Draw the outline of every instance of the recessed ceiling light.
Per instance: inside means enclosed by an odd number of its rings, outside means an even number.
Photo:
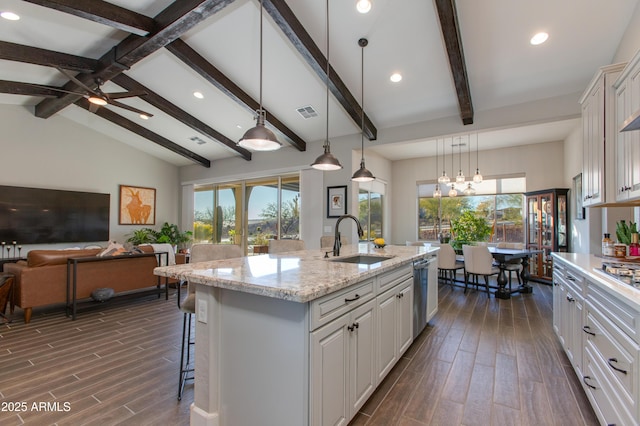
[[[370,0],[357,0],[356,5],[357,11],[363,14],[364,14],[368,13],[371,9],[372,5]]]
[[[139,117],[144,120],[148,120],[149,118],[149,116],[145,114],[140,114]]]
[[[1,17],[8,20],[16,21],[20,19],[20,16],[12,12],[8,11],[4,11],[0,13],[0,15]]]
[[[193,91],[193,96],[199,99],[203,99],[204,97],[204,96],[201,92],[197,91],[195,91],[194,93]]]
[[[239,129],[242,129],[243,128],[242,125],[238,124],[235,126]]]
[[[390,80],[395,83],[400,82],[402,79],[402,75],[398,73],[395,73],[390,76]]]
[[[544,32],[540,32],[536,34],[530,39],[530,43],[533,45],[538,45],[543,43],[548,39],[549,35],[548,33]]]

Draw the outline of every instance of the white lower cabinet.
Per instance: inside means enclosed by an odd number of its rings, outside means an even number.
[[[377,297],[378,315],[378,351],[377,370],[378,380],[382,380],[396,363],[412,342],[412,331],[413,285],[412,280],[408,279],[399,285]]]
[[[554,328],[576,372],[600,422],[607,425],[640,425],[640,375],[637,370],[640,359],[640,348],[638,344],[640,327],[640,312],[625,302],[624,298],[611,292],[594,280],[556,259],[554,266]]]
[[[311,361],[312,367],[311,388],[312,425],[346,425],[359,408],[364,404],[375,388],[375,321],[376,313],[375,304],[372,300],[311,333]]]
[[[372,394],[376,387],[413,341],[413,282],[411,265],[377,276],[375,284],[369,280],[314,301],[311,306],[310,363],[310,425],[346,425]]]

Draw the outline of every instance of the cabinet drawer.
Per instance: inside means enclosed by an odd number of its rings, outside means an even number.
[[[584,276],[570,268],[566,268],[564,275],[564,281],[569,289],[575,294],[584,296]]]
[[[378,276],[378,294],[380,294],[388,289],[393,287],[398,284],[399,284],[408,278],[413,276],[413,270],[411,264],[407,264],[391,271],[385,273]]]
[[[637,346],[621,332],[615,325],[591,308],[587,306],[587,323],[590,332],[596,335],[586,334],[587,344],[593,352],[594,357],[601,366],[609,381],[616,389],[617,393],[633,413],[636,409],[638,392],[636,375],[638,350]]]
[[[637,424],[636,420],[623,405],[610,382],[606,379],[606,375],[601,366],[592,352],[589,344],[585,351],[585,373],[582,379],[583,387],[587,395],[591,402],[597,416],[602,424],[613,425],[632,425]]]
[[[640,314],[620,299],[608,293],[597,285],[589,281],[587,291],[588,299],[595,309],[596,309],[605,317],[609,319],[633,340],[637,344],[640,340],[640,323],[639,325]]]
[[[311,313],[310,330],[314,330],[320,326],[323,325],[373,298],[374,294],[374,277],[370,279],[312,301],[310,308]]]

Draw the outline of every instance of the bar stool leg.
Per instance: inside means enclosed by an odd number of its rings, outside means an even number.
[[[182,398],[185,384],[187,380],[193,380],[194,376],[189,374],[194,372],[194,368],[190,368],[191,358],[191,353],[190,346],[194,344],[194,342],[191,337],[192,320],[193,314],[185,312],[183,315],[183,328],[181,349],[180,368],[179,382],[178,395],[177,399],[180,401]]]

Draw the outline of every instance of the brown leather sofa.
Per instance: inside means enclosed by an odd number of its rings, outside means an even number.
[[[81,250],[33,250],[28,253],[26,261],[20,261],[16,263],[8,263],[3,266],[3,271],[11,273],[15,275],[13,298],[13,303],[24,310],[24,322],[29,324],[32,313],[32,308],[55,304],[66,303],[67,277],[67,259],[71,257],[88,257],[95,256],[102,250],[98,249],[83,249]],[[154,287],[158,285],[158,277],[152,273],[157,264],[156,257],[128,258],[124,256],[117,260],[82,263],[78,264],[77,273],[77,300],[89,298],[94,289],[108,287],[114,289],[116,294],[129,291]],[[146,252],[154,252],[150,246],[139,247]],[[176,262],[185,261],[177,258]]]

